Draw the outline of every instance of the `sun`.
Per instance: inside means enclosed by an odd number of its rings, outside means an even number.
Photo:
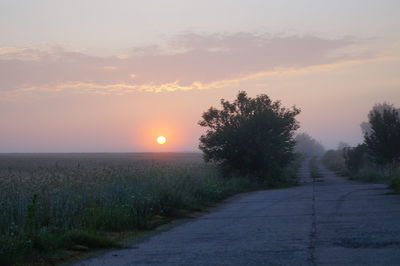
[[[158,136],[156,140],[158,144],[162,144],[161,145],[166,143],[167,139],[166,141],[166,137],[162,136]]]

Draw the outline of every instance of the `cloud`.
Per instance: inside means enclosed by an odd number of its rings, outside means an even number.
[[[41,91],[53,92],[69,90],[80,93],[120,93],[136,91],[167,91],[212,88],[220,87],[253,75],[287,69],[301,69],[316,66],[334,64],[367,56],[366,54],[355,54],[353,48],[363,43],[354,38],[326,39],[314,36],[272,36],[265,34],[244,33],[203,35],[188,32],[170,39],[168,49],[162,49],[156,46],[134,48],[129,55],[109,57],[92,56],[81,52],[68,51],[58,46],[49,46],[37,48],[0,47],[0,91],[20,94]]]

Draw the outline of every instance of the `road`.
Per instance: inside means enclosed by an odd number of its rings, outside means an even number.
[[[153,236],[139,243],[133,243],[131,248],[111,250],[73,265],[77,266],[102,265],[238,265],[400,265],[400,196],[391,194],[386,185],[355,182],[337,176],[320,164],[319,167],[323,177],[321,181],[315,181],[310,178],[308,164],[304,163],[300,171],[301,185],[293,188],[260,191],[242,194],[231,199],[208,213]]]

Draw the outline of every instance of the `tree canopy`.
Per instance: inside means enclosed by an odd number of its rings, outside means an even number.
[[[223,99],[221,101],[222,110],[212,107],[202,114],[202,119],[199,123],[200,126],[207,128],[206,132],[200,138],[200,143],[199,148],[203,151],[205,160],[216,162],[228,173],[236,173],[263,178],[276,178],[280,175],[282,170],[293,158],[293,150],[295,143],[293,138],[295,131],[300,127],[295,117],[301,112],[296,107],[288,108],[283,107],[280,101],[273,101],[265,94],[259,95],[254,98],[249,97],[245,91],[240,91],[234,101],[230,102]]]
[[[400,115],[399,110],[395,109],[392,105],[385,104],[383,105],[376,105],[370,112],[368,116],[370,128],[364,131],[364,138],[369,152],[375,162],[381,165],[393,165],[400,161]],[[385,108],[377,108],[382,106]]]
[[[367,154],[367,148],[366,144],[362,143],[364,144],[360,144],[355,147],[347,147],[343,149],[342,148],[342,153],[345,160],[345,164],[349,172],[352,174],[359,172],[361,169],[365,169],[370,163]]]

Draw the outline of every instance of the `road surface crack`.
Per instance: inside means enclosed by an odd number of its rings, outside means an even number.
[[[310,233],[309,238],[309,260],[311,264],[312,265],[316,265],[315,260],[315,255],[316,235],[317,234],[316,227],[316,219],[315,192],[315,188],[316,182],[315,178],[313,178],[312,185],[312,201],[311,218],[312,220]]]

